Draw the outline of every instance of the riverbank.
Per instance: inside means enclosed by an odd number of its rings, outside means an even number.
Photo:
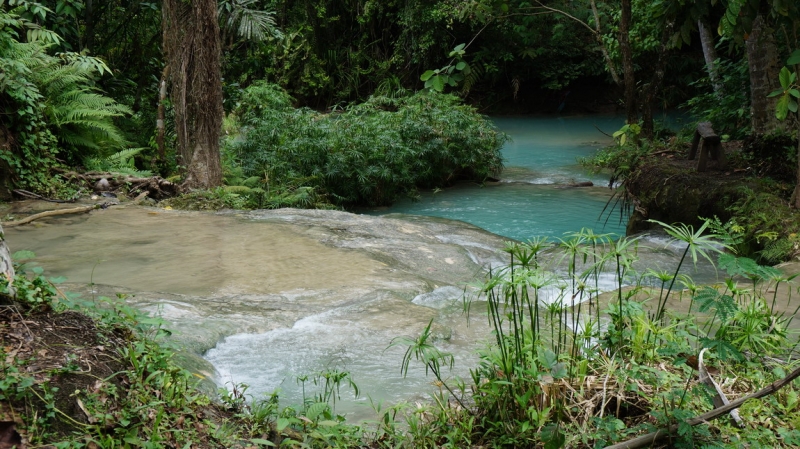
[[[669,223],[684,223],[699,226],[704,218],[717,218],[730,227],[741,228],[742,240],[737,243],[737,250],[770,265],[797,259],[800,253],[800,212],[790,207],[789,198],[794,187],[792,173],[786,174],[785,162],[780,164],[758,155],[769,151],[761,141],[747,141],[722,143],[730,163],[724,168],[718,167],[713,160],[706,171],[697,173],[697,160],[687,160],[688,144],[675,144],[662,151],[641,158],[624,182],[625,206],[632,212],[627,229],[628,235],[652,228],[654,224],[647,221],[651,219]],[[776,174],[776,167],[784,171]]]

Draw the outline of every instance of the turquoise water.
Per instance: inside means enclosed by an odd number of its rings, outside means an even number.
[[[590,228],[597,232],[624,234],[626,222],[620,222],[618,211],[602,214],[612,193],[608,186],[608,175],[588,173],[577,164],[577,158],[589,156],[612,140],[602,133],[611,134],[623,125],[623,117],[604,116],[493,118],[497,128],[512,137],[502,150],[505,164],[500,183],[482,186],[472,184],[455,186],[438,192],[424,192],[418,201],[403,200],[386,210],[372,212],[376,214],[398,213],[433,216],[465,221],[499,235],[523,241],[535,236],[559,236],[585,228]],[[571,188],[568,184],[591,180],[595,187]]]

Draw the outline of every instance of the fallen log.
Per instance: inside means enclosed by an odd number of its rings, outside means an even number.
[[[740,407],[745,402],[751,399],[755,399],[767,396],[774,393],[800,376],[800,366],[782,379],[776,381],[761,390],[706,413],[695,417],[686,421],[686,423],[692,426],[712,420]],[[605,447],[605,449],[636,449],[651,446],[657,441],[675,433],[678,429],[678,425],[673,425],[666,429],[660,429],[654,432],[620,443]]]
[[[22,219],[13,221],[8,221],[2,224],[6,227],[13,227],[29,223],[35,220],[42,218],[61,215],[81,213],[87,212],[100,207],[99,205],[90,205],[81,207],[68,209],[63,209],[47,211],[31,215]]]

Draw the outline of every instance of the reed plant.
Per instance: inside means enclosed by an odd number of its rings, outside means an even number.
[[[553,242],[543,239],[507,244],[508,265],[490,269],[484,282],[476,286],[478,294],[465,298],[465,311],[474,315],[476,306],[485,306],[487,318],[493,330],[491,344],[481,352],[479,365],[471,370],[472,398],[458,397],[459,409],[473,403],[467,415],[460,411],[461,420],[449,421],[454,428],[469,415],[470,444],[500,447],[542,446],[599,447],[649,428],[649,421],[659,426],[682,425],[676,445],[708,440],[713,432],[724,432],[737,442],[750,441],[745,433],[726,423],[693,427],[680,424],[707,409],[711,394],[697,379],[697,354],[706,347],[706,360],[731,376],[742,376],[757,385],[775,377],[775,370],[762,366],[770,360],[784,367],[794,366],[796,340],[788,327],[797,311],[787,304],[780,310],[775,290],[794,278],[729,252],[731,242],[723,235],[709,233],[709,222],[697,229],[682,225],[661,225],[672,239],[669,246],[679,248],[677,265],[671,270],[648,268],[637,271],[643,239],[596,234],[586,229]],[[712,262],[715,253],[722,280],[714,285],[698,286],[686,272],[685,262]],[[800,435],[789,427],[775,426],[775,430],[790,436],[788,440],[772,439],[778,446]],[[800,407],[782,408],[783,419],[800,421]],[[670,306],[688,296],[690,313],[679,313]],[[600,285],[607,285],[608,276],[613,279],[613,290],[600,294]],[[440,418],[429,415],[431,426]],[[447,408],[448,400],[437,403]],[[438,441],[428,435],[425,441]]]

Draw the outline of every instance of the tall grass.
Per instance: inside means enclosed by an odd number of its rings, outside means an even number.
[[[585,229],[554,242],[541,239],[507,245],[508,265],[491,269],[475,296],[465,299],[465,311],[474,314],[476,307],[485,307],[493,332],[492,345],[481,353],[479,366],[472,370],[472,398],[458,397],[459,403],[472,402],[471,443],[499,446],[598,447],[646,429],[648,420],[663,426],[703,412],[710,396],[697,382],[688,361],[706,347],[713,355],[714,363],[733,373],[762,381],[775,375],[761,365],[762,361],[780,359],[784,365],[792,364],[794,345],[788,326],[797,309],[778,308],[776,289],[792,279],[758,263],[723,251],[731,246],[724,236],[706,235],[707,223],[697,230],[685,225],[663,225],[674,241],[684,244],[674,270],[636,270],[641,239],[598,235]],[[720,254],[716,265],[727,273],[718,285],[698,286],[681,270],[686,261],[710,260],[714,253]],[[672,311],[670,307],[685,296],[691,299],[690,314]],[[707,428],[684,429],[683,439],[704,438]],[[600,294],[601,277],[613,277],[615,290]],[[800,410],[794,410],[792,419],[800,419]],[[676,291],[678,284],[686,290]]]

